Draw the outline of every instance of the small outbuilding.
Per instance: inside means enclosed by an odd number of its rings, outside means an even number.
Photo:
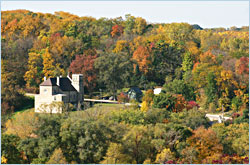
[[[155,96],[156,95],[161,93],[162,89],[163,88],[155,88],[154,91]]]
[[[139,101],[140,101],[141,98],[143,93],[142,92],[139,87],[131,87],[128,91],[127,93],[129,98],[129,99],[133,99]]]

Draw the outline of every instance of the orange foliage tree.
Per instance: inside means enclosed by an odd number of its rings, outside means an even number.
[[[152,62],[149,60],[150,54],[150,52],[148,48],[147,47],[139,46],[135,51],[133,54],[133,55],[132,59],[136,61],[137,61],[138,64],[141,71],[145,73],[149,72],[148,71],[148,65]]]
[[[123,28],[124,30],[123,26],[119,25],[115,25],[112,27],[111,36],[113,37],[117,37],[122,35],[123,33]]]
[[[193,153],[196,153],[196,158],[192,160],[193,162],[191,163],[203,163],[204,161],[213,160],[219,158],[219,156],[221,156],[223,151],[223,147],[221,143],[220,145],[219,139],[217,137],[215,132],[211,129],[206,129],[203,127],[201,127],[193,131],[194,134],[189,138],[187,139],[187,143],[190,145],[189,150],[191,146],[192,147],[194,151]],[[187,146],[187,148],[183,150],[183,154],[185,153],[184,151],[189,148]],[[185,160],[185,155],[183,155],[183,156]]]

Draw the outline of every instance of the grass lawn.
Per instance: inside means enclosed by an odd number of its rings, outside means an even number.
[[[23,109],[19,111],[13,113],[13,115],[11,117],[12,119],[16,117],[15,116],[21,113],[26,112],[32,112],[33,111],[34,113],[34,108],[25,108],[27,109]]]
[[[106,115],[115,111],[119,111],[127,108],[129,107],[125,107],[124,104],[109,104],[100,103],[96,104],[92,107],[85,109],[87,110],[80,111],[76,111],[70,112],[70,114],[69,115],[73,117],[86,118],[91,118],[96,119]]]
[[[98,104],[94,104],[94,106],[86,109],[87,110],[96,109],[109,110],[113,110],[120,109],[124,108],[124,104],[116,104],[102,103],[96,103]]]

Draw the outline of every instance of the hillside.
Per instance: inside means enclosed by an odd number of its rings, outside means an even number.
[[[1,11],[1,84],[2,138],[2,163],[148,163],[226,163],[248,163],[249,147],[249,123],[249,27],[214,28],[208,29],[186,23],[168,23],[155,24],[149,23],[143,18],[127,14],[124,19],[120,17],[112,19],[104,18],[82,17],[61,11],[53,14],[37,13],[27,10]],[[92,98],[108,97],[112,96],[120,102],[131,102],[135,105],[141,104],[141,108],[137,106],[126,107],[121,105],[93,107],[81,112],[67,112],[63,114],[37,114],[30,110],[15,114],[14,118],[10,117],[16,112],[32,106],[25,93],[39,93],[39,85],[45,78],[70,75],[74,73],[84,75],[84,86],[85,96]],[[204,113],[225,113],[233,119],[224,123],[211,125]],[[133,100],[127,98],[125,92],[131,87],[138,87],[143,91],[143,95]],[[157,87],[162,87],[162,91],[159,95],[155,95],[152,90]]]

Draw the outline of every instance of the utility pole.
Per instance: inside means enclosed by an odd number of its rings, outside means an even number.
[[[222,103],[222,123],[224,123],[224,108]]]
[[[99,89],[101,98],[102,101],[102,89]],[[102,107],[102,103],[101,101],[101,105]]]

